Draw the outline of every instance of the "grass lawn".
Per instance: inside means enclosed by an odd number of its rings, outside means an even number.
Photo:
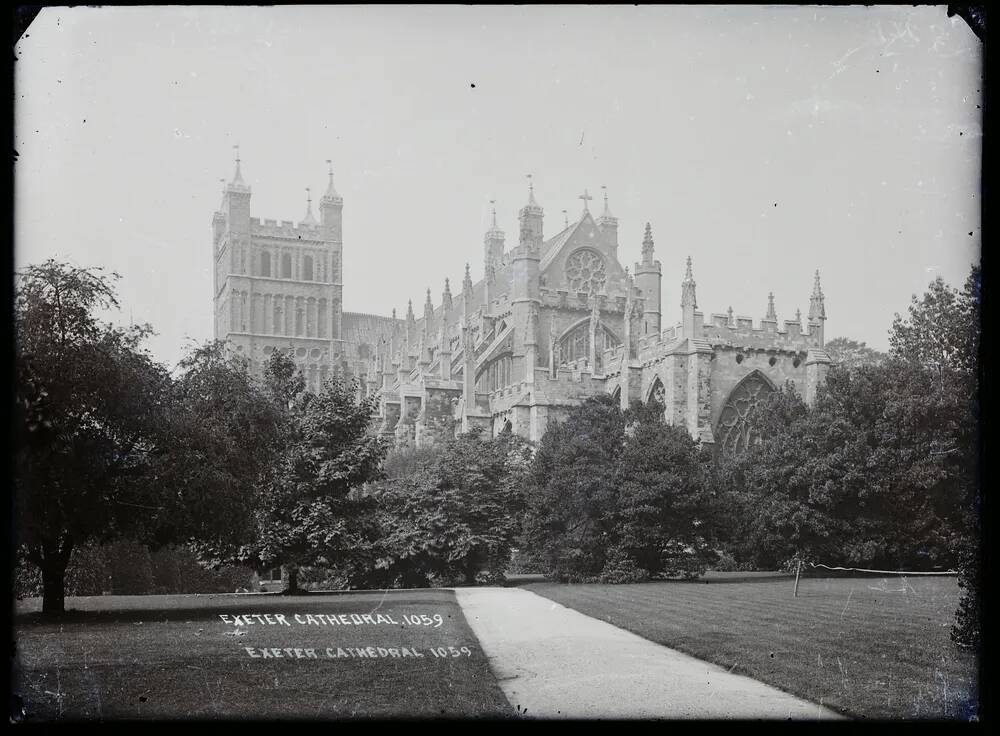
[[[873,578],[804,578],[795,599],[792,578],[719,577],[695,582],[660,582],[630,585],[590,585],[530,584],[527,589],[578,611],[636,633],[645,638],[720,665],[853,717],[880,719],[970,719],[976,716],[978,699],[978,668],[975,656],[952,645],[948,633],[960,593],[953,577]]]
[[[95,719],[237,718],[507,717],[516,715],[503,696],[451,590],[427,590],[290,597],[219,595],[193,596],[110,596],[67,599],[68,614],[55,621],[40,618],[37,599],[20,603],[14,619],[18,658],[14,684],[23,699],[28,721]],[[225,623],[219,615],[268,614],[273,623]],[[373,623],[343,625],[318,616],[369,615]],[[403,616],[427,615],[431,625],[409,623]],[[444,647],[444,657],[435,657],[430,648]],[[358,648],[377,656],[360,657]],[[403,656],[403,648],[422,656]],[[284,615],[287,627],[275,615]]]

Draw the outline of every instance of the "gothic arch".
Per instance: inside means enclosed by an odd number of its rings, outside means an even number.
[[[665,388],[659,376],[656,376],[650,386],[645,399],[645,403],[649,404],[651,400],[655,398],[664,408],[666,404],[665,397]]]
[[[621,385],[616,386],[611,395],[613,399],[617,402],[619,402],[621,398]]]
[[[716,425],[715,433],[722,451],[728,453],[740,453],[754,440],[748,418],[752,410],[769,394],[777,390],[769,378],[758,370],[754,370],[743,378],[732,390],[724,403]]]
[[[585,317],[570,325],[555,341],[555,357],[557,366],[582,358],[589,358],[590,348],[590,317]],[[601,369],[602,354],[604,350],[621,344],[620,338],[603,322],[598,320],[598,344],[595,353],[597,364],[591,368],[597,371]]]

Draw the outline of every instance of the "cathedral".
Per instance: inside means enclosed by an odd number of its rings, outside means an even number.
[[[519,212],[518,242],[509,248],[494,211],[483,241],[483,277],[474,282],[467,263],[463,281],[454,295],[447,277],[436,306],[429,288],[418,318],[411,300],[403,318],[343,311],[342,218],[344,203],[334,187],[332,170],[315,218],[311,198],[300,222],[251,218],[251,190],[243,180],[238,156],[234,178],[224,187],[221,210],[213,215],[215,335],[248,359],[252,371],[259,372],[273,350],[287,350],[302,368],[308,386],[314,390],[332,373],[357,377],[362,393],[378,392],[378,430],[399,445],[426,445],[477,427],[494,434],[509,430],[535,442],[572,407],[593,395],[610,394],[626,408],[632,400],[659,400],[668,422],[685,427],[692,437],[727,451],[739,450],[748,440],[747,414],[759,398],[790,380],[810,403],[831,362],[824,350],[825,301],[817,271],[804,328],[800,317],[779,323],[771,295],[766,313],[758,323],[729,311],[706,316],[698,309],[691,257],[685,263],[679,323],[664,325],[661,304],[662,266],[655,256],[653,233],[647,222],[638,260],[630,273],[619,255],[618,226],[605,194],[602,213],[596,219],[589,209],[590,195],[585,192],[580,217],[546,238],[543,211],[529,182],[526,202]]]

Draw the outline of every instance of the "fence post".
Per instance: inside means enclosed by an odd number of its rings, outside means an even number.
[[[801,559],[797,563],[795,581],[793,595],[793,597],[797,597],[797,595],[799,584],[800,573],[801,567]]]

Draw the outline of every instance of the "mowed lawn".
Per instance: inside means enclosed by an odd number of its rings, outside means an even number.
[[[777,578],[718,575],[696,582],[663,582],[629,585],[564,585],[545,583],[526,586],[529,590],[590,616],[606,621],[643,637],[751,677],[853,717],[879,719],[969,719],[977,716],[978,668],[975,656],[952,645],[948,633],[960,591],[953,577],[867,578],[802,578],[796,599],[791,578]]]
[[[15,620],[17,655],[16,687],[23,699],[28,721],[96,719],[253,718],[301,719],[423,717],[503,717],[516,715],[504,698],[451,590],[370,592],[296,597],[245,595],[181,596],[111,596],[67,599],[67,609],[77,609],[53,622],[39,617],[37,600],[21,602]],[[319,625],[317,615],[368,615],[379,624]],[[275,623],[240,624],[223,622],[219,615],[268,614]],[[372,651],[395,649],[400,656],[350,657],[351,650]],[[316,623],[298,624],[293,615],[311,615]],[[430,624],[407,622],[404,616],[426,616]],[[278,649],[282,656],[260,656],[262,650]],[[328,658],[327,651],[345,653],[348,658]],[[424,656],[402,656],[402,648]],[[277,623],[279,613],[292,625]],[[432,648],[444,654],[435,658]],[[315,659],[304,650],[314,649]]]

